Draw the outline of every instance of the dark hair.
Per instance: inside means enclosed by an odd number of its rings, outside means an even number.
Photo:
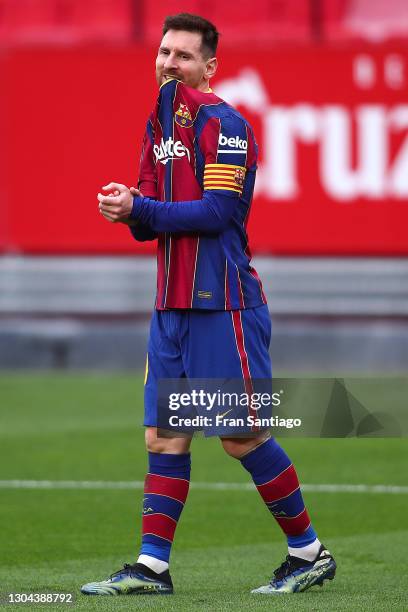
[[[200,16],[188,13],[180,13],[176,15],[167,16],[163,25],[163,36],[166,34],[168,30],[178,30],[201,33],[202,39],[201,49],[203,56],[208,58],[215,56],[217,49],[219,34],[215,27],[212,23]]]

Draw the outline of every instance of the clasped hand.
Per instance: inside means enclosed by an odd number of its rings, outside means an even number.
[[[107,196],[98,192],[97,198],[99,203],[99,211],[104,217],[104,218],[113,223],[120,222],[129,224],[133,205],[133,196],[142,196],[141,192],[136,188],[134,187],[129,188],[122,184],[112,182],[107,185],[102,187],[102,191],[109,192]]]

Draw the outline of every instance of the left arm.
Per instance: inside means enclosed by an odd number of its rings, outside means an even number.
[[[194,232],[219,233],[224,230],[233,214],[239,196],[233,192],[227,193],[215,190],[205,191],[201,200],[173,202],[162,202],[141,196],[139,191],[134,188],[130,191],[126,186],[115,183],[111,183],[103,189],[108,190],[115,190],[118,195],[106,195],[98,194],[99,208],[104,217],[112,222],[122,222],[128,220],[131,225],[140,222],[155,232]]]
[[[205,191],[201,200],[166,202],[157,201],[138,196],[134,196],[130,218],[141,222],[156,232],[196,232],[219,233],[224,230],[233,214],[236,203],[238,198],[233,195],[212,191]]]

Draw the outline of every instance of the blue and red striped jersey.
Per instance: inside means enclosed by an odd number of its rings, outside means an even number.
[[[138,222],[130,229],[137,240],[150,240],[158,237],[158,265],[156,309],[187,309],[232,310],[255,307],[266,303],[260,279],[250,263],[251,257],[246,229],[252,201],[257,163],[257,147],[252,128],[239,112],[211,92],[205,93],[189,87],[177,80],[171,79],[162,85],[156,106],[148,121],[142,149],[139,184],[143,196],[135,197],[131,217]]]

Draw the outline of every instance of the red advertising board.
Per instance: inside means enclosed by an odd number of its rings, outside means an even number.
[[[259,253],[285,254],[408,255],[408,48],[401,46],[386,47],[357,45],[353,48],[307,47],[231,51],[221,49],[219,74],[212,84],[216,93],[239,108],[253,125],[260,148],[259,167],[255,198],[249,226],[251,249]],[[153,253],[155,245],[135,243],[125,226],[109,224],[98,215],[96,194],[102,185],[112,180],[134,185],[137,179],[140,144],[147,117],[157,95],[153,67],[155,51],[147,48],[106,48],[13,50],[0,58],[3,88],[0,94],[0,177],[2,181],[0,239],[2,251],[36,253]]]

